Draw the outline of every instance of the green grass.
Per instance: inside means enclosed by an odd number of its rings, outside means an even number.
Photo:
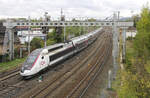
[[[0,63],[0,72],[12,69],[13,68],[20,66],[25,60],[27,58],[22,58],[20,59],[15,59],[15,60],[2,63]]]
[[[130,57],[133,57],[134,55],[134,53],[133,42],[129,41],[127,41],[126,46],[126,55]]]
[[[147,72],[150,73],[150,60],[148,60],[146,64],[144,66]]]
[[[133,46],[133,42],[129,41],[127,41],[126,52],[126,66],[131,65],[132,65],[135,60],[135,56],[134,58],[135,55]],[[144,66],[147,72],[150,73],[150,60],[147,60],[146,64]]]
[[[126,43],[126,64],[124,64],[124,68],[126,69],[123,70],[119,69],[117,73],[117,75],[116,80],[112,82],[112,86],[113,90],[117,92],[117,95],[121,98],[133,98],[135,97],[130,97],[134,95],[134,93],[129,90],[126,89],[129,89],[127,83],[128,85],[128,81],[125,80],[127,79],[129,74],[128,75],[127,69],[131,68],[134,60],[134,56],[135,54],[133,46],[133,42],[129,40],[127,40]],[[120,46],[120,52],[122,52],[122,46]],[[120,41],[120,45],[122,44]]]
[[[130,69],[129,67],[132,67],[133,63],[134,65],[135,57],[134,59],[135,55],[135,54],[133,46],[133,42],[129,40],[128,40],[126,44],[126,64],[124,64],[124,66],[125,68]]]

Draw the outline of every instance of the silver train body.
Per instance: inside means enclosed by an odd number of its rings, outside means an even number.
[[[75,54],[80,51],[87,47],[89,45],[96,40],[97,36],[102,29],[103,28],[100,28],[96,30],[87,34],[77,37],[73,38],[69,41],[65,43],[61,43],[52,45],[44,48],[34,50],[28,57],[24,63],[21,68],[20,75],[23,76],[32,76],[38,73],[44,69],[57,63],[61,61],[74,54]]]

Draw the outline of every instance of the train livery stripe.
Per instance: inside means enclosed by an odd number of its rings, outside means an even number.
[[[38,57],[39,59],[40,54],[39,54],[36,59],[32,65],[32,68],[34,66],[37,61]]]

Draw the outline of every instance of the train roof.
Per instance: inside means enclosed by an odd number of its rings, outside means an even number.
[[[84,35],[82,35],[71,39],[72,41],[76,40],[76,41],[86,38],[86,36]]]
[[[38,49],[36,49],[32,51],[30,55],[37,55],[44,49],[40,48]]]
[[[48,50],[49,52],[49,56],[50,56],[63,50],[67,48],[70,48],[70,45],[73,45],[71,44],[68,46],[65,45],[65,43],[62,44],[64,44],[62,48],[60,44],[60,47],[59,45],[57,49],[57,47],[52,48]],[[52,51],[50,50],[52,49]]]

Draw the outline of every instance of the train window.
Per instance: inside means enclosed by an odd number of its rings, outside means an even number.
[[[80,49],[84,47],[85,47],[86,43],[85,45],[85,42],[80,42],[82,43],[77,44],[77,47]]]
[[[72,48],[69,48],[65,50],[55,54],[49,57],[50,58],[50,62],[51,61],[58,59],[58,58],[67,54],[73,51],[74,49],[74,47],[70,47]]]
[[[27,59],[25,63],[23,64],[23,68],[26,70],[30,70],[32,67],[32,65],[35,61],[37,57],[36,55],[30,55]]]
[[[106,25],[109,25],[109,23],[106,23]]]
[[[75,23],[75,25],[78,25],[78,23]]]
[[[93,25],[93,23],[89,23],[92,25]]]
[[[68,25],[68,23],[65,23],[65,25]]]
[[[20,25],[20,23],[17,23],[17,25]]]
[[[55,25],[58,25],[56,22]]]
[[[48,23],[45,23],[45,25],[48,25]]]
[[[36,23],[36,25],[39,25],[39,23]]]
[[[28,57],[26,62],[29,63],[33,63],[37,57],[36,55],[31,55]]]
[[[44,56],[42,56],[42,59],[44,59]]]
[[[63,23],[60,23],[60,25],[63,25]]]
[[[43,25],[43,23],[40,23],[40,25]]]
[[[48,50],[48,52],[51,52],[58,49],[62,48],[64,46],[58,46],[60,47],[56,47]]]
[[[85,23],[85,25],[88,25],[88,23]]]
[[[21,24],[24,25],[24,23]]]
[[[36,60],[39,54],[42,50],[43,49],[37,49],[32,52],[31,53],[28,57],[23,65],[23,68],[29,70],[32,68],[32,65]]]

